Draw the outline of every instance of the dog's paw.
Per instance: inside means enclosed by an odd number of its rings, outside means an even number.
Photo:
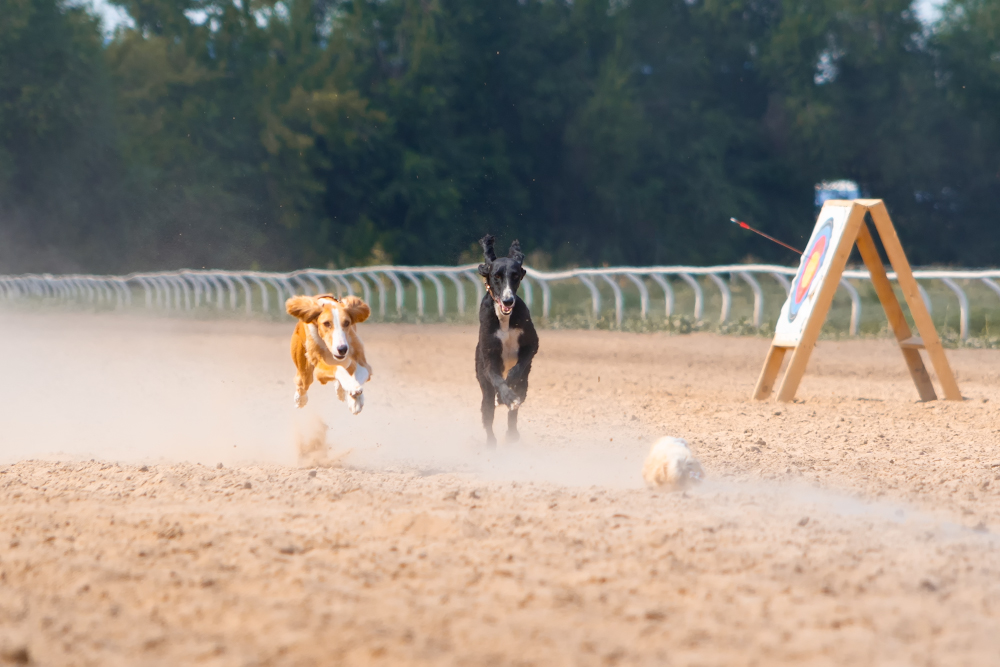
[[[342,387],[342,391],[349,396],[358,396],[363,390],[362,385],[356,381],[354,377],[349,375],[340,379],[340,386]]]
[[[500,400],[503,404],[513,409],[520,405],[520,400],[513,390],[508,387],[501,387],[498,392]]]
[[[301,394],[296,390],[294,397],[294,401],[297,408],[301,408],[305,406],[308,402],[308,394]]]
[[[353,415],[357,415],[362,411],[364,404],[364,395],[359,391],[357,395],[350,395],[347,400],[348,407]]]

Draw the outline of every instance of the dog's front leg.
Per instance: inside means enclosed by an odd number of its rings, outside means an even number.
[[[535,351],[530,349],[523,349],[519,356],[519,360],[508,372],[505,382],[514,396],[515,403],[507,403],[512,410],[517,408],[525,401],[528,387],[528,376],[530,372],[532,361]]]
[[[521,401],[505,380],[501,374],[491,370],[486,373],[489,381],[495,389],[496,394],[499,396],[500,402],[512,409],[516,409],[520,405]]]
[[[496,438],[493,429],[493,423],[495,412],[495,399],[497,392],[495,387],[488,379],[480,377],[480,384],[482,392],[482,402],[481,406],[482,422],[487,438],[487,447],[493,449],[496,445]]]
[[[294,401],[297,408],[302,408],[307,404],[308,400],[307,392],[313,380],[314,368],[310,367],[307,369],[300,369],[296,375],[296,388],[294,397]]]
[[[508,422],[506,438],[506,443],[514,443],[520,440],[519,432],[517,427],[518,409],[516,408],[510,408],[508,412]]]
[[[518,400],[510,405],[508,416],[508,426],[506,439],[508,443],[518,442],[519,434],[517,423],[519,406],[526,400],[528,385],[528,379],[533,359],[538,349],[538,339],[533,327],[528,327],[522,335],[522,344],[518,353],[518,361],[507,374],[506,381]]]
[[[356,415],[362,411],[364,403],[362,384],[368,379],[369,375],[368,371],[362,366],[357,366],[353,375],[344,366],[338,366],[335,372],[335,376],[340,385],[347,394],[346,401],[352,413]]]

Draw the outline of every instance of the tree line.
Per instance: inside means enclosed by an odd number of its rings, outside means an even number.
[[[97,17],[66,0],[0,0],[0,273],[31,271],[121,272],[185,267],[284,269],[381,263],[426,264],[477,260],[476,239],[490,231],[506,242],[518,236],[534,265],[701,264],[756,260],[792,263],[797,257],[727,222],[734,215],[786,241],[803,245],[815,219],[813,185],[824,179],[855,179],[866,196],[885,198],[913,264],[997,265],[1000,239],[994,228],[1000,197],[1000,1],[950,0],[933,26],[920,23],[909,0],[115,0],[133,21],[107,38]]]

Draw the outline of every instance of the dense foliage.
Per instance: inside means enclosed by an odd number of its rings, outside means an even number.
[[[65,0],[0,0],[0,272],[81,270],[106,272],[185,267],[281,269],[361,263],[451,263],[475,258],[474,241],[488,230],[507,240],[519,235],[534,265],[734,262],[751,256],[790,264],[796,257],[726,222],[734,215],[800,245],[814,222],[813,184],[823,179],[854,178],[865,194],[886,199],[914,263],[997,264],[1000,236],[992,228],[1000,197],[1000,1],[953,0],[932,29],[919,23],[906,0],[117,0],[135,23],[105,40],[97,18]]]

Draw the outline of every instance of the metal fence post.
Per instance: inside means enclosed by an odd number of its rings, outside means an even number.
[[[595,320],[599,319],[599,315],[601,304],[601,298],[598,289],[588,275],[581,274],[577,276],[583,284],[587,286],[591,294],[593,315]]]
[[[637,288],[640,294],[640,302],[641,316],[642,320],[646,320],[648,315],[649,303],[649,292],[644,282],[633,273],[629,272],[624,274]]]

